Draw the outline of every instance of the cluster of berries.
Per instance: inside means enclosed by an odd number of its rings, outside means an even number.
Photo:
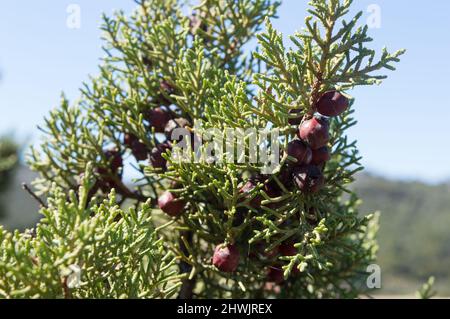
[[[318,114],[308,119],[298,120],[301,118],[295,118],[290,120],[290,125],[298,125],[297,138],[290,142],[287,149],[287,155],[295,160],[292,170],[292,177],[295,184],[303,193],[316,193],[324,186],[325,182],[322,171],[326,163],[330,158],[330,153],[327,145],[329,141],[329,122],[328,117],[338,116],[344,112],[349,106],[349,100],[341,93],[337,91],[328,91],[322,95],[315,106]],[[297,110],[292,113],[298,113]]]
[[[219,270],[223,272],[232,272],[236,271],[239,264],[240,254],[236,245],[230,244],[221,244],[216,247],[212,259],[213,265]],[[267,268],[267,282],[278,284],[281,284],[284,280],[284,274],[281,264],[276,264]],[[282,243],[266,256],[269,257],[273,257],[277,255],[286,256],[293,256],[297,254],[297,250],[293,244]],[[292,273],[295,275],[298,271],[297,267],[294,267]]]
[[[293,161],[286,166],[279,176],[280,181],[288,187],[294,183],[302,193],[309,194],[317,193],[326,183],[322,172],[326,163],[330,158],[330,153],[327,145],[329,141],[329,124],[328,117],[337,116],[344,112],[348,107],[349,103],[348,99],[338,91],[328,91],[322,95],[315,106],[318,114],[309,119],[301,118],[301,110],[293,110],[290,114],[299,114],[297,118],[290,119],[289,124],[298,126],[297,138],[289,143],[286,152]],[[161,143],[149,152],[145,144],[132,134],[125,134],[124,145],[130,149],[137,160],[141,161],[149,158],[153,167],[166,170],[166,161],[161,155],[171,148],[169,138],[174,128],[185,127],[189,125],[188,121],[182,118],[173,118],[169,110],[164,107],[159,107],[148,112],[145,117],[157,133],[165,133],[168,138],[167,142]],[[239,264],[240,256],[237,246],[232,244],[220,244],[215,249],[211,263],[222,272],[235,272]],[[185,208],[185,201],[179,198],[172,192],[166,191],[158,199],[158,205],[161,210],[170,216],[175,217],[181,215]],[[264,190],[270,198],[281,195],[281,191],[277,183],[264,176],[258,176],[250,179],[239,191],[243,195],[251,193],[258,184],[262,182]],[[110,169],[113,173],[118,174],[123,164],[120,152],[116,150],[105,151],[105,156],[110,159]],[[268,268],[267,281],[279,284],[283,282],[284,278],[282,268],[276,264]],[[282,244],[276,250],[275,255],[292,256],[298,253],[292,244]],[[262,197],[258,194],[249,200],[249,205],[257,209],[261,206]],[[114,181],[108,177],[104,177],[101,187],[111,187]],[[99,169],[98,174],[106,176],[107,169]]]
[[[340,115],[348,108],[349,102],[347,98],[339,92],[335,91],[330,91],[323,94],[316,105],[318,113],[309,119],[302,119],[300,110],[293,110],[290,114],[298,114],[298,117],[290,119],[289,123],[292,125],[298,125],[297,137],[288,144],[286,152],[291,160],[282,169],[278,177],[279,181],[289,190],[294,183],[303,194],[312,194],[316,193],[324,186],[325,182],[322,171],[326,163],[330,158],[330,153],[327,145],[329,141],[329,122],[328,117]],[[276,182],[268,176],[260,175],[252,176],[240,190],[240,194],[250,194],[261,182],[263,185],[262,189],[271,199],[281,195],[282,191]],[[256,209],[260,208],[263,197],[257,194],[249,200],[249,205]],[[276,205],[270,203],[271,208],[276,208]]]
[[[173,93],[173,88],[168,82],[162,81],[160,85],[160,94],[156,99],[161,106],[147,111],[143,113],[145,121],[149,123],[149,127],[156,133],[163,133],[166,137],[166,141],[158,144],[150,150],[136,135],[129,133],[124,133],[123,145],[130,150],[137,161],[142,161],[149,160],[153,168],[165,171],[167,167],[167,162],[162,155],[172,148],[170,141],[172,131],[176,128],[189,126],[189,122],[183,118],[174,116],[174,113],[168,107],[171,103],[167,96]],[[104,150],[103,154],[109,163],[106,167],[98,166],[97,170],[98,180],[92,192],[96,192],[98,188],[107,193],[112,188],[117,188],[117,181],[121,180],[122,174],[123,161],[122,152],[116,148],[112,148]],[[176,215],[172,208],[169,214]]]
[[[145,144],[139,141],[137,137],[131,134],[125,134],[124,141],[125,146],[130,149],[137,161],[143,161],[149,159],[153,167],[164,170],[166,169],[166,161],[161,155],[171,148],[169,141],[156,145],[153,149],[149,150]],[[172,120],[172,114],[164,107],[159,107],[146,112],[145,117],[156,133],[165,133],[165,128]]]
[[[341,114],[349,107],[349,100],[341,93],[337,91],[328,91],[321,96],[315,106],[318,113],[311,118],[301,118],[301,110],[294,110],[290,112],[299,116],[289,120],[289,124],[298,125],[297,138],[289,143],[286,152],[292,161],[280,172],[279,180],[288,188],[294,183],[303,194],[313,194],[318,192],[325,184],[323,169],[326,163],[330,158],[330,153],[328,148],[329,138],[329,122],[328,117],[333,117]],[[239,262],[239,250],[235,245],[227,244],[221,244],[216,247],[212,260],[213,265],[223,272],[233,272],[237,269]],[[240,194],[250,194],[260,182],[264,183],[263,189],[270,198],[280,195],[281,191],[276,183],[269,179],[259,176],[249,179],[245,185],[240,189]],[[280,284],[285,280],[281,264],[274,264],[267,269],[267,282]],[[269,255],[293,256],[297,254],[297,249],[291,243],[283,243]],[[262,198],[258,193],[249,200],[249,205],[254,208],[260,208]],[[293,275],[298,271],[297,267],[293,267]]]

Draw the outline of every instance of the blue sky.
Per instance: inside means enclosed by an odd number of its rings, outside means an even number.
[[[361,152],[364,157],[363,164],[371,171],[391,177],[406,179],[420,179],[432,182],[437,182],[450,179],[450,151],[448,140],[450,136],[450,99],[446,98],[450,84],[450,18],[450,0],[417,1],[399,0],[355,0],[355,10],[364,10],[363,23],[370,15],[366,9],[372,4],[378,5],[381,10],[381,28],[371,28],[370,33],[375,39],[371,47],[380,49],[385,45],[392,50],[402,48],[408,49],[396,73],[389,72],[389,79],[379,87],[359,88],[351,93],[357,98],[355,108],[359,125],[350,132],[351,137],[358,139]],[[99,59],[102,55],[99,25],[101,12],[110,13],[115,9],[122,9],[128,12],[135,6],[133,0],[80,0],[64,1],[45,0],[37,1],[0,1],[0,68],[2,77],[0,83],[0,134],[13,132],[22,141],[35,142],[39,135],[36,127],[51,108],[56,107],[62,90],[71,99],[77,98],[81,82],[86,80],[89,74],[96,74]],[[301,28],[306,14],[307,0],[285,0],[274,24],[286,36]],[[67,8],[73,2],[81,7],[81,29],[66,28]]]

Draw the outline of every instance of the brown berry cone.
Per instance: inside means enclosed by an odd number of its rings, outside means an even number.
[[[310,165],[305,166],[295,167],[293,174],[293,178],[294,182],[298,188],[301,192],[307,194],[311,194],[316,193],[322,189],[325,183],[324,177],[320,169],[316,166]]]
[[[168,191],[165,191],[158,199],[158,205],[161,210],[170,216],[175,217],[176,217],[182,214],[184,210],[185,206],[185,202],[184,201],[179,199],[172,193]]]
[[[303,122],[300,126],[298,131],[298,135],[300,139],[308,143],[313,150],[323,147],[327,145],[329,141],[329,125],[328,121],[324,118],[319,116],[315,116],[310,119]]]
[[[347,97],[346,97],[341,93],[337,91],[328,91],[323,94],[320,98],[316,105],[317,111],[321,114],[325,116],[332,117],[337,116],[343,113],[347,109],[349,105],[349,101]]]
[[[213,265],[223,272],[235,272],[239,264],[240,255],[238,250],[235,245],[226,245],[218,245],[215,249],[212,261]]]

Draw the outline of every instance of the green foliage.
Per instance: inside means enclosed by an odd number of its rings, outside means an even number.
[[[363,289],[359,280],[375,257],[374,216],[358,217],[358,200],[347,186],[361,168],[355,142],[348,141],[344,132],[355,123],[351,109],[331,122],[332,159],[325,168],[326,187],[318,194],[308,195],[283,185],[280,175],[288,160],[284,152],[280,163],[265,179],[281,188],[281,193],[274,197],[265,192],[262,180],[248,195],[238,192],[249,177],[259,173],[263,165],[249,161],[250,154],[245,154],[244,163],[221,161],[220,153],[216,155],[218,162],[181,163],[169,153],[164,155],[170,164],[164,173],[145,162],[131,162],[139,177],[129,186],[122,179],[124,171],[111,169],[111,160],[104,151],[113,148],[126,158],[132,153],[123,141],[125,133],[134,135],[150,150],[164,139],[147,120],[148,111],[162,105],[169,106],[173,116],[187,118],[192,133],[200,135],[212,128],[227,138],[227,128],[278,129],[282,148],[295,137],[296,130],[288,124],[290,110],[299,110],[305,119],[314,114],[317,98],[328,89],[346,90],[358,85],[378,84],[384,77],[376,72],[391,68],[403,51],[390,54],[386,51],[375,62],[375,52],[367,47],[367,27],[355,28],[361,13],[347,23],[344,19],[353,1],[327,0],[311,0],[310,16],[306,20],[306,29],[291,38],[296,47],[287,51],[280,35],[268,21],[274,16],[279,3],[266,0],[206,0],[194,8],[196,16],[184,17],[185,9],[177,0],[137,1],[138,9],[128,18],[121,13],[104,21],[106,58],[100,67],[100,75],[83,86],[81,103],[72,107],[64,97],[61,107],[51,113],[42,129],[45,135],[41,148],[32,150],[28,163],[42,176],[35,184],[40,194],[50,193],[48,209],[44,209],[45,220],[38,226],[37,237],[31,240],[27,234],[5,235],[5,267],[9,270],[0,275],[0,280],[12,280],[17,286],[16,294],[32,292],[32,296],[65,296],[60,277],[72,264],[86,270],[85,285],[73,292],[73,296],[147,297],[170,296],[177,286],[159,289],[147,278],[152,275],[159,278],[162,264],[150,272],[143,256],[160,251],[161,239],[178,260],[183,284],[181,298],[189,283],[194,297],[284,297],[291,298],[356,297]],[[106,196],[110,191],[100,187],[89,193],[84,189],[78,202],[73,194],[83,180],[82,175],[88,163],[95,163],[93,184],[108,180],[109,186],[116,189],[120,204],[137,206],[145,202],[141,214],[146,215],[162,191],[169,189],[187,203],[183,215],[173,220],[161,220],[167,226],[159,232],[142,232],[149,220],[131,210],[125,213],[117,207],[113,209],[114,196],[102,205],[87,212],[85,206],[93,195]],[[237,245],[241,253],[239,269],[231,274],[223,273],[210,264],[215,246],[224,242]],[[274,265],[284,271],[285,281],[281,287],[267,286],[266,271]],[[244,48],[266,20],[266,30],[257,36],[261,50],[246,58]],[[293,242],[297,253],[288,257],[272,256],[271,252],[283,242]],[[24,243],[17,256],[11,252],[12,240]],[[256,209],[250,202],[257,196],[262,197],[261,206]],[[213,141],[204,141],[201,152],[215,145]],[[243,144],[247,146],[252,137],[250,133],[244,133]],[[116,273],[111,271],[118,260],[123,268]],[[133,246],[138,248],[138,259],[131,258]],[[39,253],[37,267],[29,255]],[[28,263],[13,262],[18,255]],[[122,231],[110,233],[113,227],[123,227]],[[106,274],[97,267],[109,266]],[[62,194],[72,194],[68,203]],[[119,222],[114,221],[117,215],[123,216]],[[67,230],[60,229],[62,219]],[[78,263],[90,263],[88,268]],[[30,266],[30,276],[24,277]],[[124,283],[117,287],[113,282]]]
[[[43,217],[34,230],[10,233],[0,227],[0,297],[5,298],[169,298],[177,291],[178,282],[174,256],[163,247],[162,239],[159,239],[151,218],[151,208],[146,203],[138,210],[131,208],[125,211],[117,206],[114,192],[100,204],[86,208],[87,197],[90,186],[89,175],[84,179],[78,197],[72,190],[68,195],[61,189],[53,186],[48,199],[48,206],[40,211]]]
[[[433,289],[434,281],[434,277],[430,277],[426,283],[418,290],[417,294],[420,299],[429,299],[433,297],[436,293]]]

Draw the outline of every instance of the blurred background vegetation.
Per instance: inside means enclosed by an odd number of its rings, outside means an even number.
[[[10,180],[13,172],[18,162],[18,155],[17,146],[8,138],[0,138],[0,196],[2,197],[0,203],[0,219],[5,218],[6,214],[6,209],[3,202],[6,198],[2,195],[6,193],[6,190],[10,184]]]
[[[17,229],[22,230],[26,228],[33,227],[39,218],[38,210],[39,206],[26,192],[22,190],[22,183],[31,181],[37,176],[19,162],[20,148],[13,142],[12,138],[6,137],[0,137],[0,224],[10,230]]]
[[[440,296],[450,296],[450,234],[449,230],[450,220],[450,182],[432,185],[416,181],[395,181],[367,174],[359,175],[354,187],[363,201],[361,212],[381,211],[378,241],[380,248],[378,255],[378,262],[382,270],[382,293],[410,293],[419,286],[431,275],[435,276],[435,287]]]
[[[360,175],[353,187],[363,201],[361,212],[369,213],[377,211],[381,211],[380,228],[378,239],[380,247],[378,262],[382,270],[382,289],[374,292],[386,295],[411,294],[426,281],[431,274],[436,277],[435,286],[441,296],[450,296],[450,233],[447,228],[450,223],[450,182],[446,184],[434,185],[411,181],[399,181],[391,180],[365,173]],[[33,227],[39,218],[39,207],[35,200],[21,188],[23,182],[29,183],[37,176],[19,162],[19,148],[9,139],[0,137],[0,223],[10,230],[17,229],[22,230],[26,228]]]

